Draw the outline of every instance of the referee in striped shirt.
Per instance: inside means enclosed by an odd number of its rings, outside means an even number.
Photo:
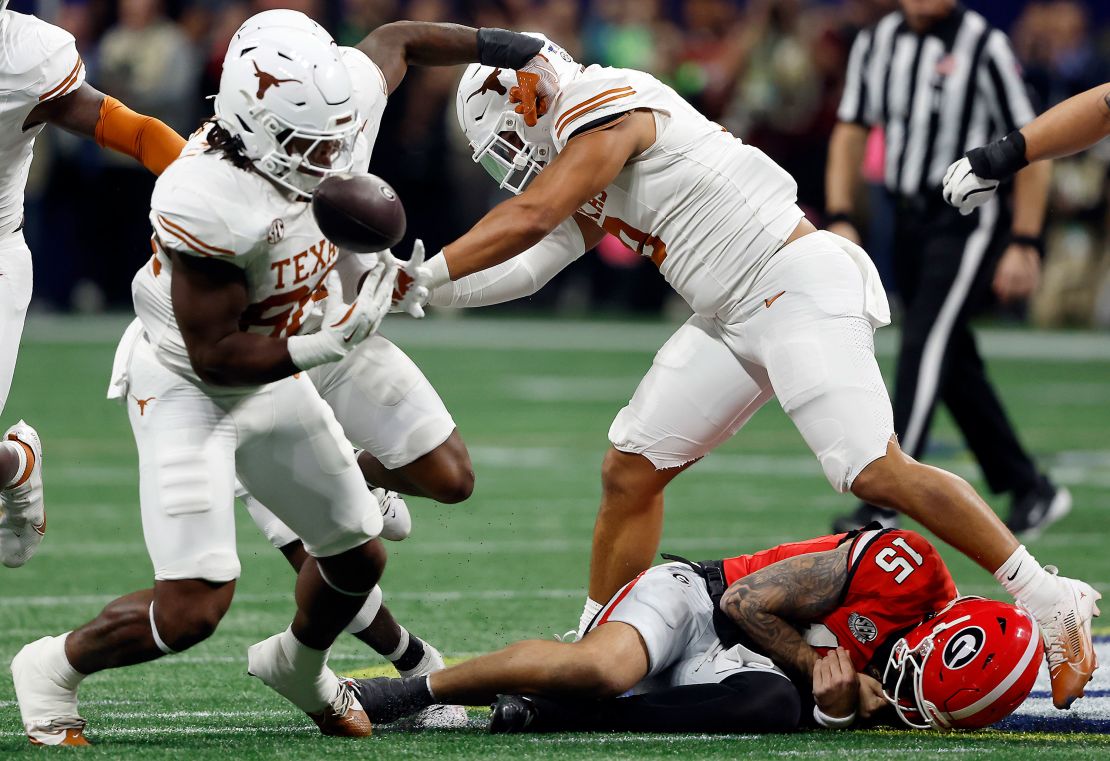
[[[858,242],[860,237],[852,225],[853,203],[870,126],[882,126],[885,144],[885,186],[895,208],[894,271],[905,308],[894,395],[895,427],[904,450],[917,459],[924,453],[936,402],[943,401],[963,434],[993,492],[1012,495],[1008,525],[1016,534],[1034,535],[1070,510],[1071,496],[1042,475],[1018,439],[984,367],[968,320],[994,299],[1009,303],[1029,297],[1039,282],[1042,228],[1050,170],[1048,163],[1028,166],[1015,176],[1011,192],[999,194],[966,217],[945,203],[940,190],[947,168],[967,151],[1017,130],[1035,117],[1009,39],[980,15],[950,0],[900,0],[900,8],[857,37],[850,54],[845,89],[831,141],[827,173],[828,229]],[[846,530],[877,520],[893,526],[896,513],[862,504],[853,514],[838,519],[833,529]]]

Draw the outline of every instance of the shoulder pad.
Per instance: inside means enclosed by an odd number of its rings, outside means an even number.
[[[636,99],[637,89],[624,70],[592,65],[564,87],[557,98],[552,115],[552,136],[557,147],[562,148],[575,130],[597,119],[630,110]]]
[[[2,43],[5,48],[5,70],[0,76],[0,87],[10,91],[21,91],[32,104],[60,97],[73,91],[84,82],[85,68],[76,49],[74,37],[64,30],[32,16],[9,13],[10,18],[5,26]]]

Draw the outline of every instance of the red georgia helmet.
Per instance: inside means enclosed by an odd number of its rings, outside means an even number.
[[[1044,657],[1042,638],[1037,622],[1025,611],[1013,605],[977,597],[963,597],[955,600],[934,617],[916,627],[895,643],[887,662],[883,677],[884,695],[907,725],[920,729],[980,728],[1001,720],[1014,711],[1030,693]]]

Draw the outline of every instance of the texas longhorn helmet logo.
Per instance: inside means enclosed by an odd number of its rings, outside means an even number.
[[[259,81],[259,85],[256,96],[260,101],[264,97],[265,93],[272,87],[277,87],[284,83],[294,82],[301,83],[301,80],[291,78],[285,79],[280,79],[271,74],[260,69],[256,61],[252,61],[255,71],[255,75]]]
[[[466,100],[467,102],[474,97],[491,91],[504,96],[507,92],[507,88],[500,82],[499,77],[502,70],[498,67],[487,76],[480,87],[469,95]]]

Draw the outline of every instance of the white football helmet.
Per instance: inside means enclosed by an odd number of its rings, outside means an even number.
[[[352,165],[352,149],[360,124],[351,78],[335,46],[296,29],[275,28],[259,32],[237,48],[230,50],[224,61],[219,91],[215,99],[215,115],[218,123],[242,142],[244,153],[259,172],[300,197],[307,197],[324,177],[348,171]]]
[[[527,126],[522,115],[516,112],[516,104],[510,102],[509,91],[518,85],[517,71],[472,64],[466,70],[458,88],[456,102],[457,118],[473,152],[472,158],[491,175],[500,187],[519,194],[556,154],[552,134],[553,120],[551,107],[532,127]],[[582,67],[564,50],[540,34],[528,33],[544,40],[544,48],[540,51],[555,71],[561,88],[581,74]]]
[[[290,9],[274,9],[255,14],[246,20],[234,34],[229,45],[228,55],[246,45],[260,34],[274,29],[297,30],[303,32],[325,43],[336,45],[333,37],[318,23],[302,12]]]

